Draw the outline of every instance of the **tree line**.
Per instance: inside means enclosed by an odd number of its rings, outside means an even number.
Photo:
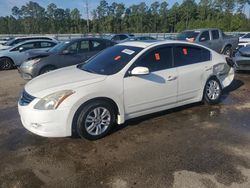
[[[147,4],[143,2],[126,7],[124,3],[118,3],[114,2],[110,4],[105,0],[100,0],[99,4],[91,13],[91,18],[89,21],[89,29],[87,26],[87,20],[83,18],[78,9],[65,9],[57,7],[54,3],[49,4],[46,8],[43,7],[36,2],[31,1],[20,7],[13,6],[11,16],[4,16],[0,17],[0,34],[38,34],[77,33],[119,33],[123,32],[134,33],[158,33],[179,32],[185,29],[208,27],[218,27],[225,31],[250,31],[250,20],[245,13],[245,9],[249,6],[250,0],[201,0],[198,2],[194,0],[185,0],[181,3],[176,3],[170,8],[167,1],[156,1],[151,4]]]

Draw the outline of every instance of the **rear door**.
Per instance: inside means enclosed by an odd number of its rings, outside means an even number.
[[[180,103],[187,103],[195,101],[199,98],[201,93],[203,92],[204,82],[206,82],[208,76],[208,72],[212,69],[210,60],[211,56],[210,51],[201,47],[196,46],[192,45],[180,44],[179,45],[175,45],[174,50],[174,65],[177,69],[178,77],[178,94],[177,101]]]

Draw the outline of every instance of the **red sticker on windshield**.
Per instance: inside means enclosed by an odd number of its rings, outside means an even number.
[[[122,56],[117,56],[113,59],[116,61],[120,59],[121,57]]]
[[[160,60],[160,54],[159,53],[155,53],[155,60],[158,61]]]
[[[189,54],[188,53],[186,48],[183,48],[183,54],[185,55]]]

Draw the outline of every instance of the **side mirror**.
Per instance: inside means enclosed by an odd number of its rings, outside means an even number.
[[[136,76],[143,75],[148,75],[149,73],[149,69],[146,67],[136,67],[131,71],[130,75]]]
[[[19,48],[19,52],[21,52],[25,50],[23,49],[25,48],[21,47]]]

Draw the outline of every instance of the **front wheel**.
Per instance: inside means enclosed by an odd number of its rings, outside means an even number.
[[[0,70],[9,70],[14,68],[14,64],[11,59],[7,58],[1,58],[0,61]]]
[[[77,118],[77,132],[80,137],[85,138],[91,140],[96,140],[101,138],[107,135],[108,133],[112,128],[115,122],[115,112],[113,106],[108,103],[104,101],[95,101],[90,103],[83,107],[79,114]]]
[[[222,89],[219,81],[217,80],[219,79],[214,78],[210,78],[207,82],[205,86],[204,95],[204,99],[206,103],[211,104],[217,104],[221,101],[220,100],[222,93]]]

